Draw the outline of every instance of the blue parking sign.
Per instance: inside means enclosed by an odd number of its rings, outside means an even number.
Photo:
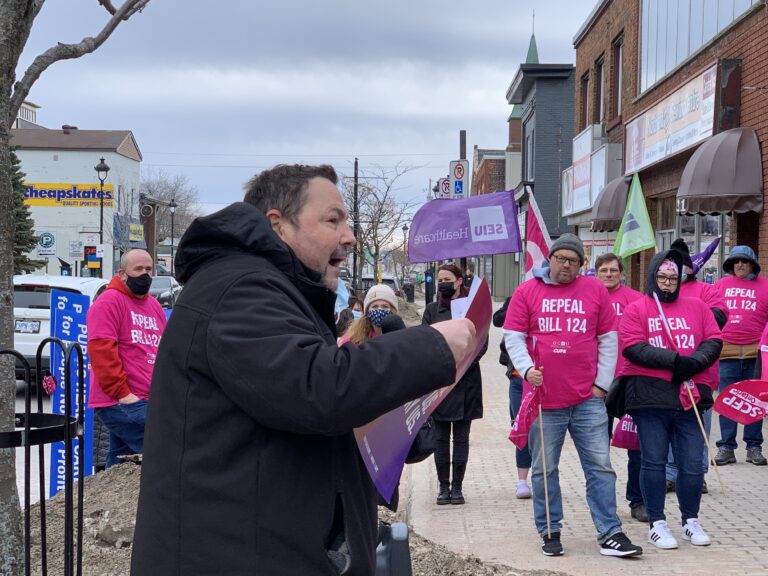
[[[454,184],[454,195],[463,195],[463,180],[456,180]]]

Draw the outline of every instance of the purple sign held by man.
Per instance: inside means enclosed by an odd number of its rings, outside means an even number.
[[[516,207],[513,192],[496,192],[460,200],[440,199],[433,200],[423,205],[414,216],[408,242],[408,256],[410,262],[427,262],[453,258],[518,252],[522,250]]]

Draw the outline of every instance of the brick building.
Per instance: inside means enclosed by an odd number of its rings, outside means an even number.
[[[768,137],[768,14],[764,0],[700,0],[696,2],[667,2],[660,0],[601,0],[573,39],[576,50],[575,133],[589,132],[596,140],[618,151],[619,174],[612,180],[607,172],[603,189],[592,188],[589,203],[590,220],[599,223],[600,232],[588,231],[596,238],[615,239],[616,222],[599,211],[608,195],[626,195],[625,179],[635,173],[639,174],[659,249],[665,249],[676,236],[684,236],[693,253],[700,251],[719,234],[724,238],[719,250],[702,273],[718,273],[730,246],[744,243],[754,248],[762,265],[768,264],[768,222],[762,204],[768,169],[765,141]],[[640,287],[652,250],[632,257],[630,273],[633,286]],[[587,228],[584,216],[577,225]]]

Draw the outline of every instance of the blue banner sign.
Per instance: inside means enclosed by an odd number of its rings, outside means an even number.
[[[61,339],[65,343],[77,342],[82,346],[84,357],[84,396],[86,403],[89,391],[89,364],[87,352],[87,333],[86,318],[90,303],[90,296],[65,291],[51,290],[51,336]],[[84,476],[92,474],[93,424],[93,410],[85,408],[83,454],[80,454],[77,441],[73,439],[73,478],[78,478],[80,465]],[[65,415],[65,362],[64,351],[57,345],[51,345],[51,372],[58,383],[52,399],[52,413]],[[50,498],[64,488],[66,474],[65,441],[51,444],[50,477]],[[73,350],[70,362],[71,388],[71,417],[78,415],[78,355]]]

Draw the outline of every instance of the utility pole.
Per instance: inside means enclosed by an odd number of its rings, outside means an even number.
[[[459,160],[466,160],[466,130],[460,130],[460,153]],[[460,267],[465,275],[467,272],[467,261],[466,257],[460,258]],[[469,195],[469,187],[467,187],[467,198]]]
[[[356,292],[360,285],[361,277],[358,268],[358,252],[360,244],[359,237],[360,232],[359,227],[359,215],[358,192],[358,159],[356,156],[354,163],[353,205],[353,233],[356,239],[356,243],[353,253],[353,288]]]

